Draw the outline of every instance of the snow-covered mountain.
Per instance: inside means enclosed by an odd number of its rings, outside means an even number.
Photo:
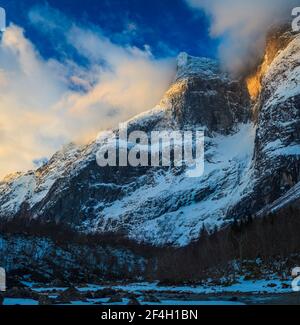
[[[96,141],[85,147],[79,149],[71,145],[55,155],[48,164],[36,171],[10,176],[1,186],[1,204],[0,211],[2,219],[10,219],[16,216],[50,222],[66,223],[80,231],[87,233],[123,232],[131,239],[156,245],[172,244],[177,245],[184,245],[197,238],[204,223],[209,227],[222,226],[228,208],[237,202],[247,186],[253,153],[255,129],[249,119],[250,108],[247,94],[242,84],[232,80],[219,70],[217,63],[209,59],[193,58],[181,53],[178,60],[178,76],[159,105],[153,110],[131,120],[128,125],[129,130],[143,130],[148,131],[166,129],[207,129],[205,176],[190,179],[184,172],[172,169],[129,167],[112,168],[108,167],[103,169],[96,165],[96,152],[113,133],[103,132]]]
[[[288,195],[293,187],[299,187],[300,151],[300,37],[281,30],[271,34],[268,39],[264,60],[252,76],[247,79],[235,80],[221,70],[218,63],[210,59],[192,57],[184,53],[179,55],[177,76],[162,100],[155,108],[128,121],[128,131],[141,130],[148,132],[156,130],[205,130],[205,171],[203,177],[186,177],[186,172],[183,168],[121,167],[110,167],[100,168],[96,163],[96,152],[119,130],[103,131],[96,140],[86,146],[78,147],[72,144],[55,154],[47,164],[37,170],[8,176],[0,184],[0,219],[2,225],[20,223],[24,229],[37,224],[45,228],[49,223],[69,229],[80,235],[117,235],[129,239],[137,244],[146,244],[158,247],[169,245],[182,247],[198,239],[203,228],[212,233],[247,215],[266,214],[274,201],[288,204],[289,200],[279,201]],[[38,236],[40,226],[30,230]],[[294,200],[298,199],[298,191],[293,191]]]

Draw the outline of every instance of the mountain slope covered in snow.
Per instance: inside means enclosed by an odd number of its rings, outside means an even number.
[[[226,74],[220,71],[217,62],[208,59],[194,58],[182,53],[178,60],[178,75],[159,105],[153,110],[137,117],[128,122],[128,130],[144,130],[148,132],[155,130],[206,130],[206,158],[205,173],[203,177],[187,177],[184,170],[156,168],[101,168],[96,165],[96,151],[118,130],[101,134],[96,141],[83,148],[77,148],[71,145],[55,155],[47,164],[36,171],[20,174],[4,180],[0,188],[0,212],[2,219],[11,219],[20,213],[20,219],[25,213],[27,218],[46,222],[53,221],[69,225],[80,232],[91,233],[122,232],[131,239],[141,242],[156,245],[185,245],[198,237],[201,229],[204,225],[211,229],[222,226],[229,206],[234,205],[250,186],[251,160],[253,155],[255,128],[249,119],[249,105],[247,93],[238,82],[230,79]]]
[[[202,177],[187,177],[184,168],[120,167],[110,167],[100,168],[96,163],[96,152],[110,140],[119,130],[103,131],[96,140],[86,146],[78,147],[70,145],[54,155],[48,163],[37,170],[8,176],[0,184],[0,216],[2,224],[22,221],[22,225],[30,227],[32,223],[43,225],[54,224],[68,228],[78,234],[93,235],[118,234],[138,244],[146,244],[158,247],[169,245],[183,247],[198,239],[203,228],[212,233],[247,215],[254,215],[283,196],[300,181],[300,37],[286,32],[269,36],[265,57],[254,78],[251,87],[258,87],[257,96],[251,99],[247,87],[246,80],[235,80],[221,70],[217,62],[210,59],[192,57],[184,53],[179,55],[177,76],[162,100],[155,108],[128,121],[128,131],[141,130],[148,132],[159,130],[205,130],[205,171]]]

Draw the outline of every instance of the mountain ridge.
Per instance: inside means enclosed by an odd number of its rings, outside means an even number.
[[[155,108],[128,121],[128,131],[140,130],[148,133],[154,130],[205,130],[205,174],[199,178],[189,178],[185,176],[185,170],[176,168],[128,167],[110,167],[100,168],[96,163],[96,151],[113,136],[118,134],[118,129],[101,132],[95,141],[83,147],[69,146],[54,155],[47,164],[35,171],[19,174],[14,178],[8,178],[0,184],[0,218],[2,223],[22,222],[24,227],[53,225],[70,230],[79,236],[112,236],[120,236],[136,244],[154,247],[187,247],[200,239],[204,229],[210,235],[221,231],[247,217],[267,215],[275,204],[300,182],[300,61],[300,37],[281,31],[284,42],[274,46],[275,39],[283,40],[275,33],[270,36],[263,62],[251,80],[251,87],[257,87],[258,91],[255,100],[250,95],[248,79],[236,80],[222,71],[215,60],[191,57],[184,53],[179,54],[177,76],[162,100]],[[285,208],[289,203],[288,198],[281,207]],[[40,228],[36,227],[36,237]]]
[[[222,134],[232,134],[239,128],[238,124],[247,121],[247,111],[240,102],[240,98],[234,92],[238,85],[236,81],[230,81],[224,73],[220,71],[215,61],[208,59],[190,57],[182,53],[179,57],[178,75],[163,99],[155,109],[128,122],[128,129],[150,130],[170,129],[201,129],[206,128],[208,133],[220,132],[220,138],[214,143],[207,143],[212,149],[220,140],[222,143]],[[24,185],[13,182],[6,186],[9,192],[13,188],[20,189],[28,188],[26,193],[15,193],[17,198],[6,202],[2,198],[1,211],[2,216],[6,213],[18,213],[22,203],[26,202],[32,210],[32,218],[37,219],[47,208],[47,204],[51,206],[51,199],[43,205],[50,192],[55,186],[59,187],[60,179],[64,179],[67,170],[71,166],[71,175],[78,173],[87,165],[91,164],[94,172],[96,167],[93,161],[98,146],[103,144],[103,135],[107,136],[107,131],[99,135],[97,141],[86,147],[81,151],[73,146],[53,156],[49,163],[35,172],[31,172],[22,176]],[[149,195],[150,206],[157,204],[158,209],[160,205],[158,202],[168,188],[164,188],[161,184],[168,184],[169,188],[174,187],[174,182],[183,182],[182,189],[186,196],[186,203],[182,203],[183,207],[188,206],[188,201],[193,202],[193,196],[200,196],[188,190],[190,186],[189,180],[182,176],[177,179],[173,175],[174,171],[170,170],[166,172],[149,168],[146,172],[149,176],[145,183],[142,176],[134,181],[141,184],[142,191],[155,192],[153,196]],[[125,184],[120,184],[113,179],[109,181],[95,181],[96,177],[93,174],[92,179],[93,184],[84,184],[90,188],[100,187],[103,192],[109,191],[108,197],[121,192],[121,199],[124,192],[128,191],[128,185],[132,186],[132,181],[125,176]],[[85,220],[79,227],[84,231],[99,227],[99,218],[102,222],[100,228],[105,232],[113,218],[107,219],[107,215],[121,213],[121,208],[115,212],[109,207],[101,207],[97,201],[98,211],[103,217]],[[159,209],[155,212],[157,216],[165,215],[169,218],[168,212],[185,213],[178,211],[181,204],[175,204],[169,194],[170,201],[166,203],[165,211]],[[134,206],[136,211],[140,211],[139,205],[145,207],[140,201],[144,195],[139,194],[139,188],[128,198],[135,201],[139,206]],[[128,170],[121,169],[115,170],[119,174],[130,172],[136,173],[138,176],[144,172],[142,168],[138,169],[129,168]],[[211,111],[206,110],[206,101],[213,101],[214,97],[223,104],[220,111],[220,103],[215,103]],[[201,112],[198,111],[197,102],[203,100]],[[145,235],[148,227],[156,228],[155,225],[143,225]],[[197,229],[193,236],[195,239],[202,225],[198,224]],[[44,171],[48,171],[49,175],[43,183]],[[140,220],[139,213],[135,213],[134,222]],[[227,98],[223,99],[220,91],[227,92]],[[141,229],[135,229],[136,236],[140,236]],[[101,171],[97,170],[95,174],[102,178]],[[49,212],[45,212],[45,220],[49,219]],[[153,222],[157,223],[156,217],[152,212]],[[1,192],[5,194],[5,184],[1,188]],[[177,240],[188,242],[188,239],[179,239],[180,235]],[[111,197],[102,204],[111,202]],[[191,100],[190,93],[197,98]],[[184,225],[185,216],[180,217]],[[128,213],[125,208],[124,212],[125,218]],[[247,101],[247,97],[244,91],[244,100]],[[95,210],[95,203],[90,207]],[[219,91],[212,89],[222,87]],[[242,132],[246,132],[241,124]],[[202,186],[198,191],[203,192]],[[108,211],[101,212],[101,208]],[[140,237],[138,241],[145,241]],[[125,205],[131,204],[125,201]],[[133,187],[138,188],[136,183]],[[121,223],[119,228],[124,227]],[[205,68],[208,63],[208,69]]]

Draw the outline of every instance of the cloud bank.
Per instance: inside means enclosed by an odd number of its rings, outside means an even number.
[[[291,14],[292,8],[299,5],[299,1],[295,0],[186,0],[189,5],[194,8],[204,10],[211,19],[211,37],[220,37],[221,41],[219,52],[220,57],[225,68],[234,73],[239,73],[245,70],[245,67],[251,68],[261,56],[264,47],[266,34],[272,25],[288,21],[291,21]]]
[[[44,59],[30,40],[25,37],[23,28],[11,24],[4,33],[0,42],[0,178],[10,172],[33,168],[33,162],[42,157],[49,157],[63,145],[71,141],[88,141],[101,130],[116,126],[120,122],[151,108],[159,101],[172,79],[174,72],[174,62],[170,59],[155,59],[147,45],[142,49],[129,45],[123,46],[114,43],[99,29],[93,26],[83,27],[75,24],[60,13],[48,7],[37,7],[31,11],[29,17],[32,24],[36,26],[59,47],[64,55],[63,59],[52,58]],[[82,59],[86,64],[81,64],[68,55],[69,51]]]

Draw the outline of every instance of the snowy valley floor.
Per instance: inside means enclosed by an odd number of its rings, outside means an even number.
[[[269,280],[245,280],[239,279],[233,284],[224,286],[211,283],[199,285],[185,286],[163,286],[156,283],[132,283],[122,284],[118,283],[110,284],[106,283],[102,285],[89,284],[73,287],[60,287],[46,286],[41,284],[23,281],[24,289],[13,288],[6,294],[3,303],[5,305],[86,305],[126,305],[130,304],[153,305],[242,305],[265,304],[291,304],[296,305],[300,304],[300,293],[293,292],[291,285],[291,280],[281,280],[273,278]]]

